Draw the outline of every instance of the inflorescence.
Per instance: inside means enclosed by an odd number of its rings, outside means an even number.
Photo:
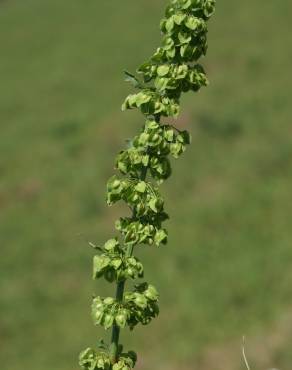
[[[179,115],[181,94],[190,91],[198,92],[202,86],[207,86],[208,82],[204,69],[198,62],[199,58],[205,55],[207,50],[207,22],[215,10],[215,0],[171,0],[160,25],[163,37],[162,44],[150,59],[137,68],[137,74],[126,73],[126,79],[139,91],[128,96],[123,104],[122,110],[138,108],[145,117],[145,123],[140,133],[129,142],[127,148],[118,154],[115,167],[119,173],[108,180],[107,188],[107,202],[110,206],[119,201],[125,202],[131,210],[131,217],[123,217],[116,221],[115,227],[121,237],[116,236],[105,243],[103,247],[96,247],[98,253],[93,260],[93,279],[103,278],[110,283],[115,282],[117,286],[115,298],[95,296],[92,303],[92,318],[94,324],[103,326],[106,330],[112,328],[112,336],[110,344],[106,344],[101,340],[96,349],[88,348],[80,354],[79,363],[84,370],[130,370],[134,368],[137,358],[133,351],[125,352],[119,342],[120,330],[128,326],[132,330],[138,324],[146,325],[159,314],[158,293],[155,287],[145,282],[134,284],[133,290],[125,292],[125,282],[130,279],[134,280],[144,278],[144,269],[142,263],[132,254],[136,245],[150,245],[159,246],[167,243],[167,230],[161,225],[169,218],[164,208],[164,201],[159,192],[158,186],[171,175],[170,156],[177,158],[186,150],[186,146],[192,141],[190,135],[186,130],[181,131],[173,125],[160,123],[162,116],[175,118]]]

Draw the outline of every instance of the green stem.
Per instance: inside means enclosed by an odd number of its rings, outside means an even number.
[[[111,363],[113,364],[117,362],[119,353],[118,352],[119,342],[120,332],[120,328],[118,325],[114,324],[112,329],[112,333],[110,349],[110,355]],[[122,302],[125,288],[125,280],[124,280],[117,282],[116,295],[116,299],[118,302]],[[144,167],[141,172],[140,178],[139,178],[142,182],[146,179],[148,167]],[[127,248],[126,255],[127,257],[131,257],[133,253],[134,247],[133,245],[129,245]],[[136,218],[135,211],[133,213],[133,217]]]
[[[112,364],[116,363],[118,359],[118,349],[120,332],[120,328],[115,323],[112,330],[111,346],[110,347],[110,356]],[[120,302],[123,300],[123,297],[125,285],[125,280],[124,280],[117,282],[116,296],[116,300]]]

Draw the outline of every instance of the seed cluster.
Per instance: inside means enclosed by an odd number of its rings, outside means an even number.
[[[138,324],[146,325],[159,314],[158,293],[154,286],[145,282],[134,285],[132,291],[125,291],[125,281],[143,278],[144,270],[142,263],[133,255],[134,247],[141,245],[159,246],[167,243],[168,234],[162,223],[169,218],[164,208],[164,200],[159,191],[159,185],[171,176],[170,157],[177,158],[182,155],[191,141],[190,135],[186,130],[181,131],[173,125],[160,123],[162,117],[177,117],[180,109],[180,98],[183,92],[196,91],[209,84],[203,67],[198,63],[198,59],[207,53],[207,22],[215,10],[215,0],[171,0],[160,25],[163,37],[162,44],[150,58],[138,68],[136,74],[126,73],[126,78],[139,92],[128,96],[123,104],[122,109],[139,109],[145,117],[145,123],[140,133],[129,142],[127,148],[118,154],[115,167],[118,173],[109,179],[107,186],[107,202],[110,206],[122,200],[131,210],[131,216],[121,218],[116,221],[115,228],[121,234],[109,240],[101,247],[96,247],[98,252],[93,259],[93,279],[103,278],[109,282],[115,282],[117,286],[116,298],[95,296],[92,303],[92,317],[94,324],[103,326],[106,330],[112,328],[112,339],[108,345],[101,340],[96,350],[88,348],[80,354],[79,363],[84,370],[131,370],[135,365],[137,358],[135,353],[131,351],[125,353],[119,342],[120,330],[128,326],[131,330]]]

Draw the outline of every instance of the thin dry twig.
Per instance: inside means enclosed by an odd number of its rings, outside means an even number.
[[[247,360],[247,358],[245,352],[245,336],[243,336],[242,351],[243,358],[246,366],[247,368],[247,370],[251,370],[251,369]]]

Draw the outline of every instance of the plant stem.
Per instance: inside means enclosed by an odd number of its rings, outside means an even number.
[[[113,326],[112,333],[110,349],[110,357],[112,364],[116,363],[118,360],[118,352],[119,342],[120,332],[120,328],[118,325],[114,324]],[[124,291],[125,287],[125,280],[124,280],[117,282],[116,295],[116,299],[118,302],[122,302],[123,300]],[[148,167],[143,167],[139,180],[143,181],[146,179]],[[134,249],[134,247],[132,244],[127,247],[126,255],[127,257],[131,257]],[[133,218],[137,217],[136,216],[135,211],[133,211]]]
[[[113,326],[110,350],[110,355],[112,364],[116,363],[118,359],[118,347],[119,343],[120,329],[118,325],[114,324]],[[120,302],[123,300],[123,297],[125,285],[125,280],[124,280],[117,282],[116,296],[116,300]]]

